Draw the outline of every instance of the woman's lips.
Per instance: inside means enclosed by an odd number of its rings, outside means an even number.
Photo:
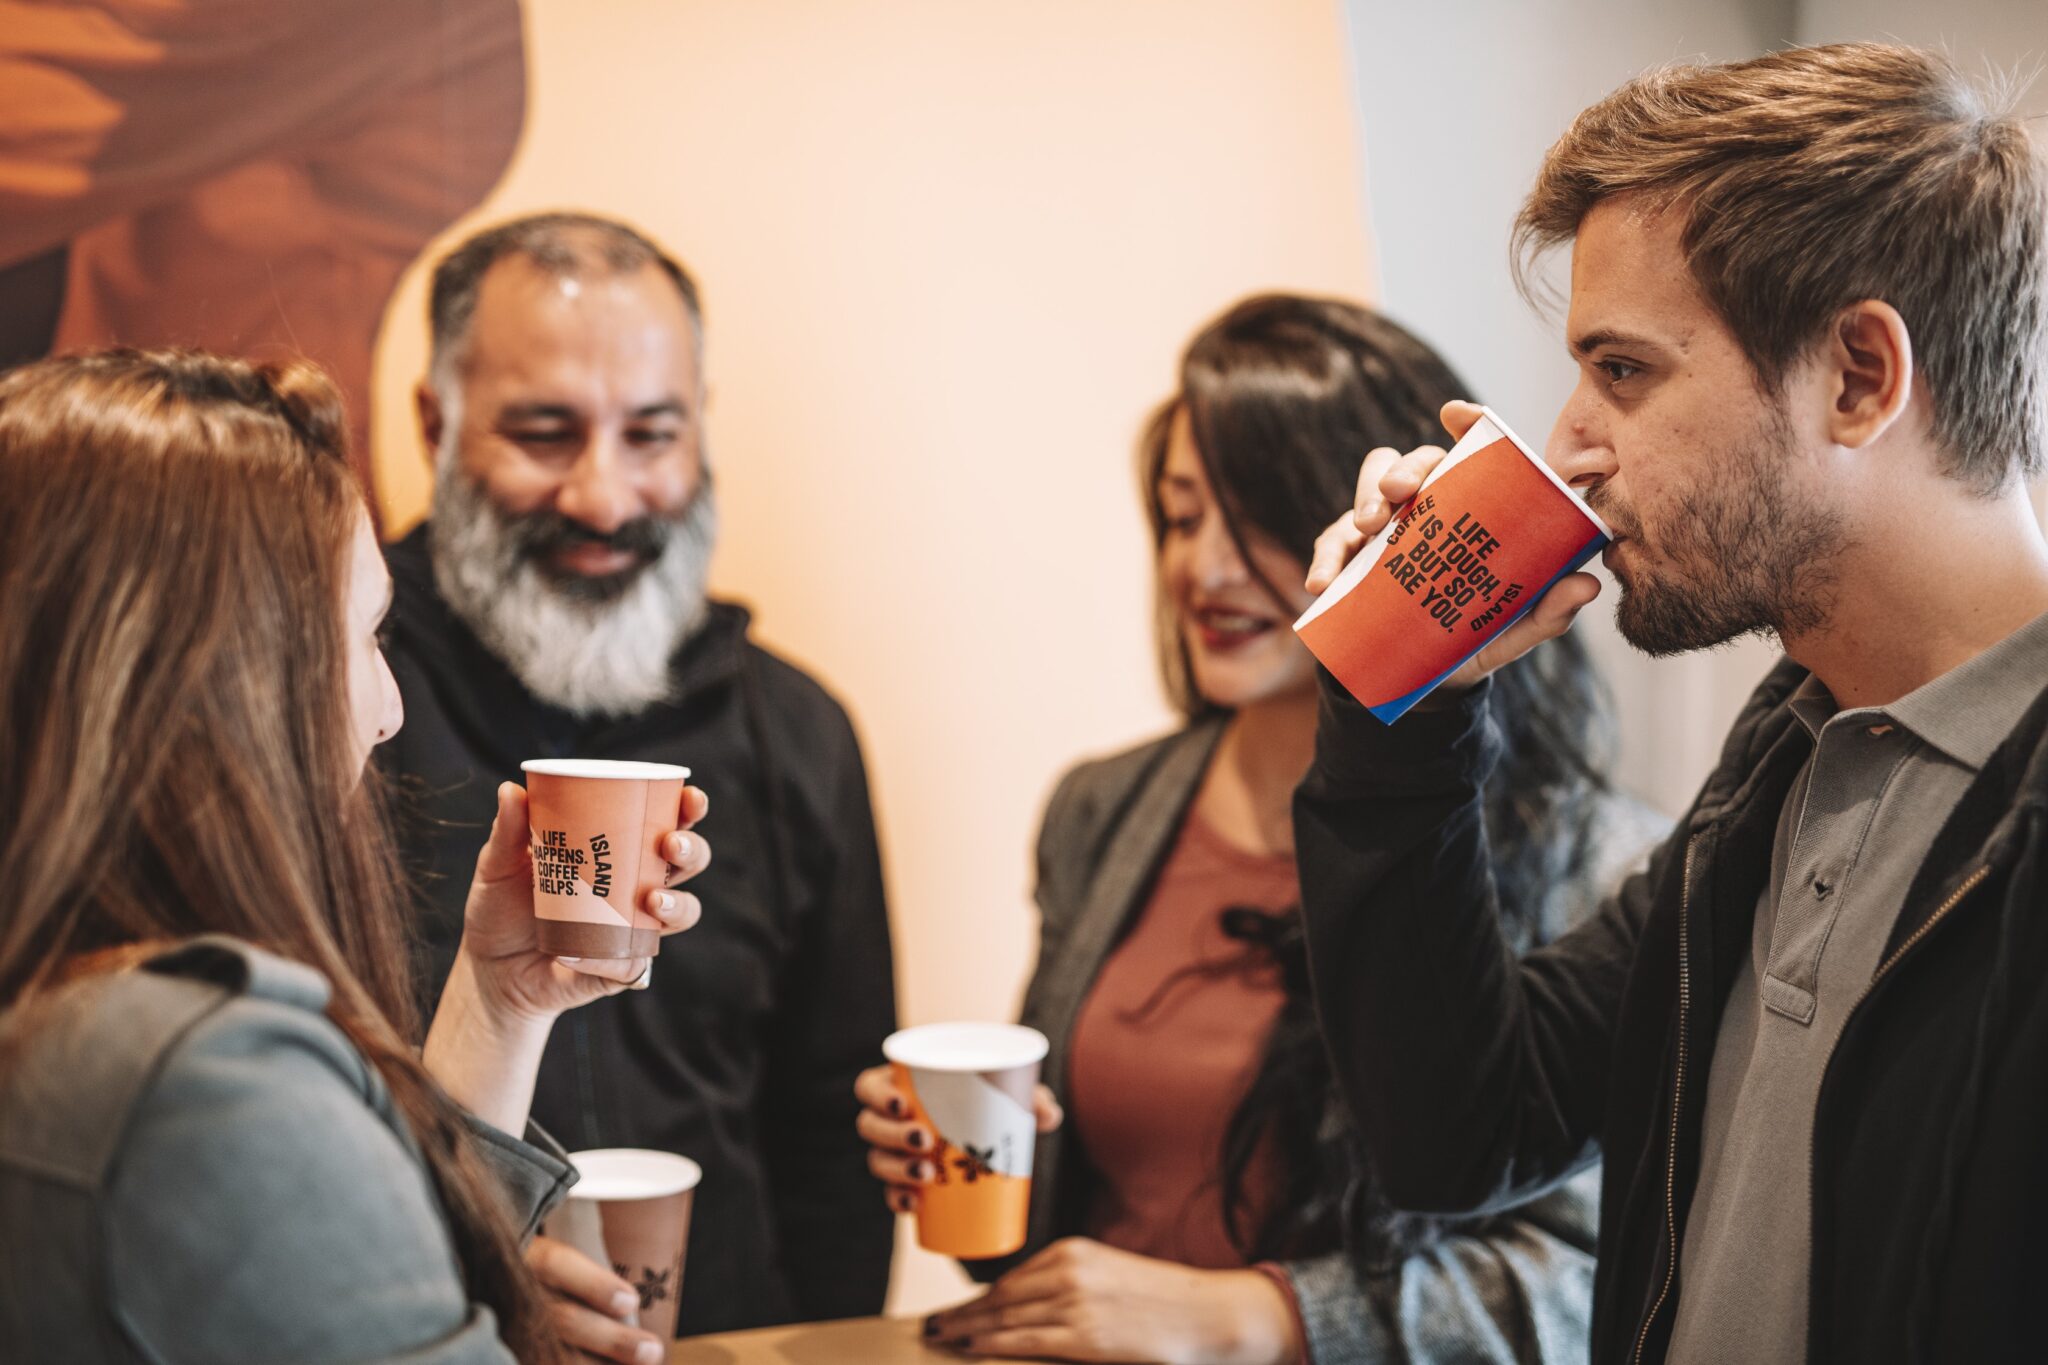
[[[1205,650],[1214,653],[1227,653],[1246,647],[1278,628],[1279,623],[1268,617],[1225,611],[1205,610],[1192,613],[1191,617],[1197,636]]]

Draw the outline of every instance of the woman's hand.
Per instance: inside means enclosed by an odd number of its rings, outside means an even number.
[[[996,1282],[982,1297],[926,1320],[926,1340],[975,1354],[1095,1362],[1163,1362],[1167,1365],[1287,1365],[1301,1358],[1302,1346],[1286,1294],[1267,1275],[1255,1270],[1201,1270],[1113,1249],[1088,1239],[1072,1238],[1057,1242]]]
[[[539,952],[532,898],[528,813],[525,789],[507,782],[498,789],[498,811],[479,859],[466,906],[464,934],[422,1050],[423,1065],[457,1103],[508,1134],[524,1131],[539,1061],[555,1018],[565,1010],[632,987],[651,968],[650,959],[556,959]],[[686,787],[678,831],[664,838],[663,855],[676,869],[670,888],[700,873],[710,860],[709,844],[688,830],[705,816],[709,805],[702,791]],[[702,912],[695,896],[671,889],[652,891],[644,908],[662,923],[664,936],[689,928]]]
[[[466,905],[461,953],[470,959],[483,1008],[508,1021],[554,1018],[562,1012],[627,988],[645,973],[650,959],[564,959],[539,952],[533,902],[528,806],[525,789],[509,781],[498,788],[498,809],[488,840],[479,855]],[[701,915],[701,905],[693,893],[672,889],[702,872],[712,857],[704,837],[690,832],[709,810],[704,792],[686,787],[678,830],[664,838],[661,855],[677,869],[665,890],[651,891],[641,908],[660,922],[664,936],[692,927]]]
[[[537,1235],[527,1247],[524,1259],[544,1288],[554,1297],[549,1313],[564,1344],[590,1358],[628,1365],[660,1365],[665,1357],[665,1345],[658,1336],[637,1327],[640,1296],[624,1280],[567,1243]]]
[[[889,1207],[900,1214],[915,1211],[918,1187],[933,1177],[931,1158],[937,1143],[929,1126],[913,1120],[910,1097],[896,1082],[892,1066],[883,1065],[865,1070],[856,1079],[855,1092],[863,1107],[856,1120],[857,1133],[870,1145],[869,1168],[888,1187],[886,1197]],[[1041,1084],[1034,1091],[1034,1108],[1038,1133],[1054,1132],[1063,1121],[1063,1112],[1049,1089]]]
[[[1448,455],[1444,447],[1426,446],[1404,453],[1389,447],[1376,448],[1365,457],[1357,482],[1354,508],[1337,519],[1317,539],[1305,588],[1319,596],[1337,577],[1344,567],[1392,518],[1396,511],[1416,496],[1424,480]],[[1485,676],[1568,629],[1578,612],[1596,598],[1601,584],[1591,573],[1577,572],[1562,578],[1519,620],[1505,629],[1447,679],[1443,688],[1452,692],[1473,686]],[[1442,407],[1440,419],[1453,440],[1461,438],[1484,415],[1481,406],[1453,400]]]

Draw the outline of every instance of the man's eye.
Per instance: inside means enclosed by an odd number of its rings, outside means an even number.
[[[1175,534],[1193,534],[1199,523],[1199,515],[1191,514],[1182,516],[1165,518],[1163,524],[1165,531]]]
[[[1596,363],[1595,368],[1601,371],[1611,383],[1623,382],[1641,373],[1641,368],[1621,360],[1604,360]]]
[[[678,433],[671,429],[638,429],[629,433],[629,438],[633,444],[641,446],[665,446],[674,442],[677,438]]]
[[[572,439],[574,433],[565,429],[515,429],[505,433],[510,440],[523,445],[560,445]]]

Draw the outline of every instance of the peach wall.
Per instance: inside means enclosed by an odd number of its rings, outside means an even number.
[[[756,605],[761,636],[820,673],[850,706],[866,740],[893,896],[904,1019],[1010,1016],[1031,963],[1030,853],[1039,807],[1058,771],[1081,755],[1127,744],[1169,725],[1149,658],[1148,554],[1131,473],[1131,438],[1191,329],[1240,293],[1273,286],[1366,296],[1373,286],[1339,15],[1328,0],[952,3],[941,0],[866,0],[856,5],[529,0],[532,82],[528,135],[503,185],[465,225],[542,207],[587,206],[631,218],[673,247],[702,279],[709,313],[710,434],[725,518],[716,585]],[[424,355],[423,282],[416,268],[394,302],[379,351],[376,459],[393,526],[423,512],[428,482],[404,397]],[[899,1259],[895,1306],[919,1310],[960,1292],[952,1266],[914,1252]]]

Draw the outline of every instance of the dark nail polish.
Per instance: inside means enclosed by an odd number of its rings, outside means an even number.
[[[888,1112],[893,1117],[900,1117],[904,1112],[904,1108],[901,1100],[892,1098],[888,1103]]]
[[[928,1140],[925,1133],[921,1130],[913,1130],[909,1135],[909,1144],[913,1149],[922,1150],[927,1146]]]
[[[935,1317],[928,1317],[923,1321],[922,1330],[923,1337],[929,1338],[936,1338],[940,1332],[940,1325]]]
[[[929,1178],[930,1174],[929,1164],[923,1161],[919,1161],[912,1164],[910,1171],[912,1179],[919,1182],[923,1182]]]

